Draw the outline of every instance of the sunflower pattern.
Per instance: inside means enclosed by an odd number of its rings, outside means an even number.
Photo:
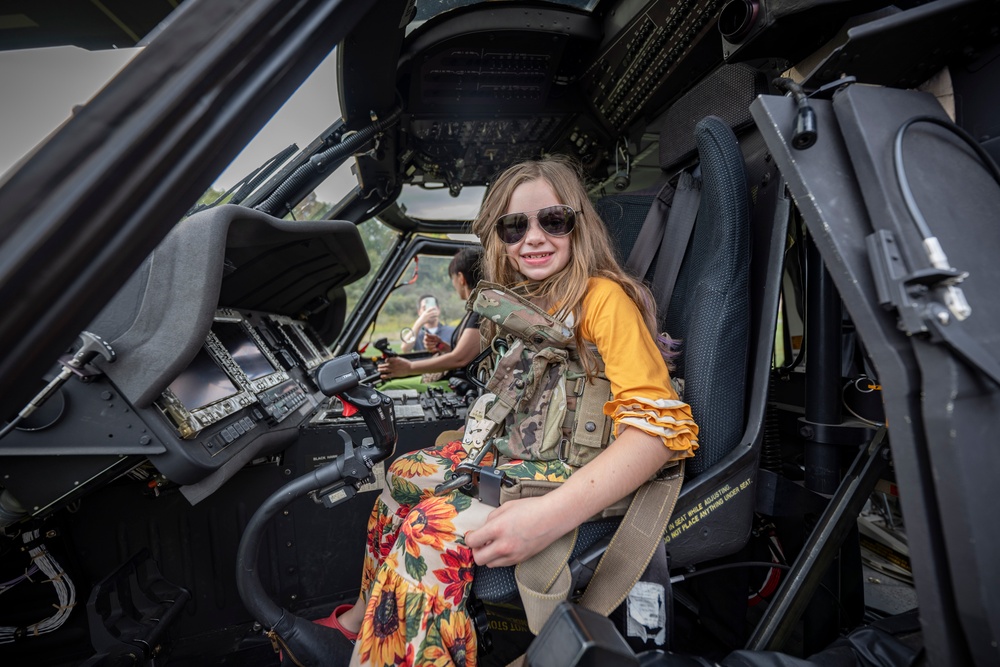
[[[464,606],[471,586],[474,568],[473,552],[464,543],[465,533],[482,525],[492,508],[456,490],[447,496],[434,496],[433,487],[453,474],[455,466],[468,456],[458,440],[402,456],[387,470],[386,487],[374,507],[369,523],[362,586],[367,611],[358,640],[360,664],[375,667],[475,667],[477,663],[475,630]],[[573,469],[559,461],[533,461],[511,460],[497,466],[511,476],[564,482]]]

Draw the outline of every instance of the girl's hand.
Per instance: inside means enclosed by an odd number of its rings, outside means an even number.
[[[410,361],[401,357],[390,357],[378,365],[378,370],[382,379],[389,379],[395,377],[405,377],[413,374],[412,369],[412,365]]]
[[[508,502],[490,513],[485,524],[481,528],[467,532],[465,538],[466,545],[472,549],[475,563],[490,567],[503,567],[517,564],[540,552],[573,527],[560,520],[557,508],[551,507],[547,496],[533,498],[524,498]]]

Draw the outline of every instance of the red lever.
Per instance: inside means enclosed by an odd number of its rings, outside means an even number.
[[[357,413],[358,413],[358,408],[352,404],[344,400],[342,397],[338,396],[341,401],[343,406],[342,415],[344,417],[350,417]]]

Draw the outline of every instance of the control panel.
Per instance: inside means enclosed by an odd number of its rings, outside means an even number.
[[[623,131],[641,114],[662,105],[694,83],[716,63],[721,61],[721,50],[715,28],[723,4],[722,0],[653,0],[636,16],[619,37],[609,44],[583,75],[581,83],[593,101],[595,110],[602,121],[616,133]]]
[[[273,423],[279,423],[289,416],[301,405],[307,401],[307,395],[300,385],[292,379],[280,385],[272,388],[257,395],[258,402]]]

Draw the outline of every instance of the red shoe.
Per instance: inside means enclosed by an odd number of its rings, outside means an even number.
[[[353,608],[353,604],[345,604],[337,607],[329,617],[315,620],[314,623],[326,626],[340,631],[345,637],[353,642],[357,640],[358,636],[358,632],[352,632],[345,628],[339,621],[339,616]]]
[[[343,640],[334,643],[332,655],[325,656],[332,661],[328,664],[346,665],[350,660],[358,634],[347,630],[339,621],[338,617],[352,608],[353,604],[346,604],[337,607],[329,617],[314,620],[313,623],[325,626],[338,631]],[[283,662],[283,651],[279,651],[279,662]]]

